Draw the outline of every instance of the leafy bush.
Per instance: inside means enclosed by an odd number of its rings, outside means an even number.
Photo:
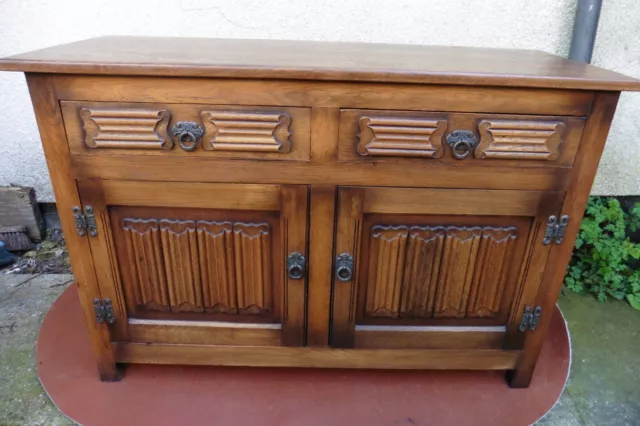
[[[610,297],[621,300],[626,298],[633,307],[640,310],[640,268],[636,268],[640,257],[640,243],[632,242],[627,234],[627,230],[636,231],[640,226],[640,203],[636,204],[629,212],[625,212],[616,198],[592,197],[588,203],[586,212],[582,222],[572,258],[564,282],[567,288],[578,293],[592,292],[600,302]]]

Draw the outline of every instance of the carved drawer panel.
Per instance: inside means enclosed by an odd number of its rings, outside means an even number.
[[[308,160],[310,156],[310,108],[181,104],[155,104],[76,102],[62,101],[62,109],[70,150],[73,155],[165,155],[200,156],[214,158],[223,158],[289,160]]]
[[[355,110],[343,109],[340,113],[339,146],[339,160],[344,162],[359,161],[378,162],[383,161],[422,161],[426,160],[457,164],[489,165],[566,166],[572,165],[578,148],[584,124],[584,117],[557,117],[408,111]]]

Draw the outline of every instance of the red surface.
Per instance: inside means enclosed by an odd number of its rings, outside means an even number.
[[[509,389],[504,379],[504,372],[339,370],[243,368],[186,366],[128,365],[124,379],[117,383],[101,383],[98,378],[75,288],[71,287],[55,302],[42,325],[37,346],[38,374],[45,389],[53,401],[64,414],[85,426],[104,425],[295,425],[368,425],[530,425],[546,413],[558,399],[566,380],[570,362],[569,340],[564,320],[557,309],[531,385],[528,389]]]

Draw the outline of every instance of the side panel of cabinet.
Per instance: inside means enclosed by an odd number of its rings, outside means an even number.
[[[353,277],[348,280],[334,278],[333,302],[332,347],[390,348],[453,348],[517,349],[522,342],[517,328],[523,308],[533,303],[547,259],[549,248],[542,240],[548,216],[558,210],[563,194],[546,192],[404,189],[369,188],[343,188],[339,191],[336,239],[336,255],[347,254],[353,258]]]
[[[294,252],[306,257],[307,210],[307,186],[203,184],[113,181],[80,181],[79,185],[85,206],[91,205],[96,216],[97,235],[90,238],[93,258],[96,262],[102,294],[113,299],[116,321],[112,326],[112,339],[118,341],[158,343],[303,346],[305,333],[306,273],[303,266],[303,276],[291,278],[286,272],[288,256]]]

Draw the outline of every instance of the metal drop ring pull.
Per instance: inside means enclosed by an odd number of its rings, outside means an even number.
[[[477,139],[474,133],[470,131],[460,130],[455,130],[447,136],[447,142],[450,146],[454,157],[460,160],[467,158],[476,146],[477,144]]]
[[[198,140],[204,135],[204,131],[196,122],[190,122],[182,121],[175,124],[172,129],[173,136],[177,141],[180,147],[185,151],[194,151],[196,148]]]
[[[303,278],[305,273],[305,267],[306,261],[304,256],[300,252],[295,252],[288,256],[287,261],[287,270],[289,278],[295,280],[299,280]]]
[[[353,276],[353,257],[346,253],[342,253],[337,257],[336,262],[336,278],[341,282],[348,282],[352,280]]]

